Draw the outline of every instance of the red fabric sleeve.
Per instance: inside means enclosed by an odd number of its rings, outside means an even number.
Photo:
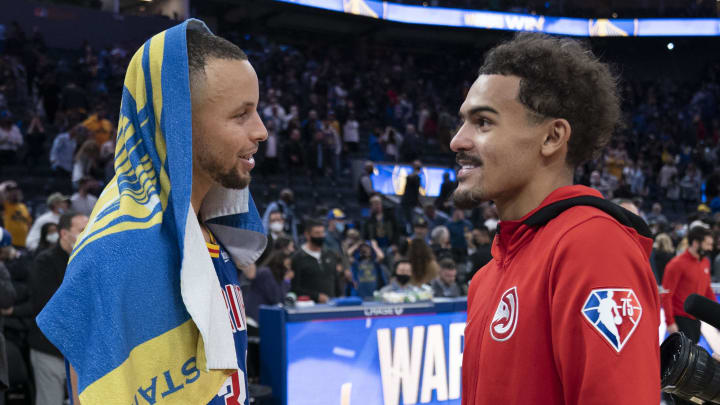
[[[611,219],[604,217],[594,217],[568,230],[556,246],[551,265],[549,289],[553,347],[556,369],[561,380],[566,405],[620,405],[653,404],[660,402],[659,317],[659,302],[656,284],[643,249],[633,236]],[[584,313],[586,302],[596,289],[632,289],[642,309],[640,317],[619,352],[606,339],[601,331],[587,320]],[[618,306],[623,295],[616,291]],[[627,318],[623,318],[622,322],[631,322],[624,326],[634,324]]]
[[[663,276],[662,285],[665,292],[661,297],[662,299],[662,306],[665,312],[665,321],[668,326],[675,323],[672,301],[673,295],[677,293],[676,290],[679,284],[682,273],[682,269],[677,260],[673,259],[667,265]]]

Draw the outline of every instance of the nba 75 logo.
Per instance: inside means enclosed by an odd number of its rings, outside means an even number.
[[[631,336],[640,320],[642,313],[642,308],[633,290],[617,288],[607,288],[605,289],[596,289],[591,291],[583,307],[582,312],[585,318],[593,327],[616,351],[620,352]]]
[[[513,334],[517,325],[518,317],[518,296],[516,287],[512,287],[503,293],[490,325],[490,334],[493,339],[500,342],[508,340]]]

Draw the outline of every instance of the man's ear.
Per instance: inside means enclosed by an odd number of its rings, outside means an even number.
[[[546,131],[541,148],[541,154],[545,157],[550,157],[562,150],[567,148],[571,134],[571,127],[568,121],[564,119],[552,119],[551,121],[545,124]]]

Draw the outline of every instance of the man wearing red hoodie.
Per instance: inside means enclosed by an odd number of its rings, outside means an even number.
[[[462,405],[529,404],[557,405],[652,404],[660,403],[659,296],[648,258],[653,244],[647,227],[639,217],[602,199],[598,190],[572,185],[574,169],[595,156],[608,142],[621,117],[616,81],[606,65],[575,40],[535,34],[521,34],[490,51],[459,112],[464,121],[450,145],[457,154],[459,186],[453,196],[456,206],[469,209],[488,199],[495,202],[501,222],[492,247],[493,260],[477,272],[470,283],[462,374]]]
[[[684,310],[684,303],[688,296],[695,293],[716,301],[714,293],[711,287],[710,262],[706,256],[713,248],[713,238],[710,230],[702,226],[694,226],[688,233],[688,249],[683,253],[673,258],[666,266],[662,281],[665,292],[662,298],[669,333],[681,331],[687,335],[693,342],[697,343],[700,337],[700,321],[688,314]]]

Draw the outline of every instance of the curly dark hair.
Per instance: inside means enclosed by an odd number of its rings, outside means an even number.
[[[519,33],[511,40],[495,47],[487,53],[479,75],[495,74],[520,77],[518,100],[529,110],[538,122],[546,118],[565,118],[569,123],[572,130],[568,147],[567,162],[574,167],[594,158],[607,145],[615,130],[621,126],[620,98],[618,92],[618,79],[611,71],[608,65],[600,61],[585,44],[573,39],[533,33]]]

